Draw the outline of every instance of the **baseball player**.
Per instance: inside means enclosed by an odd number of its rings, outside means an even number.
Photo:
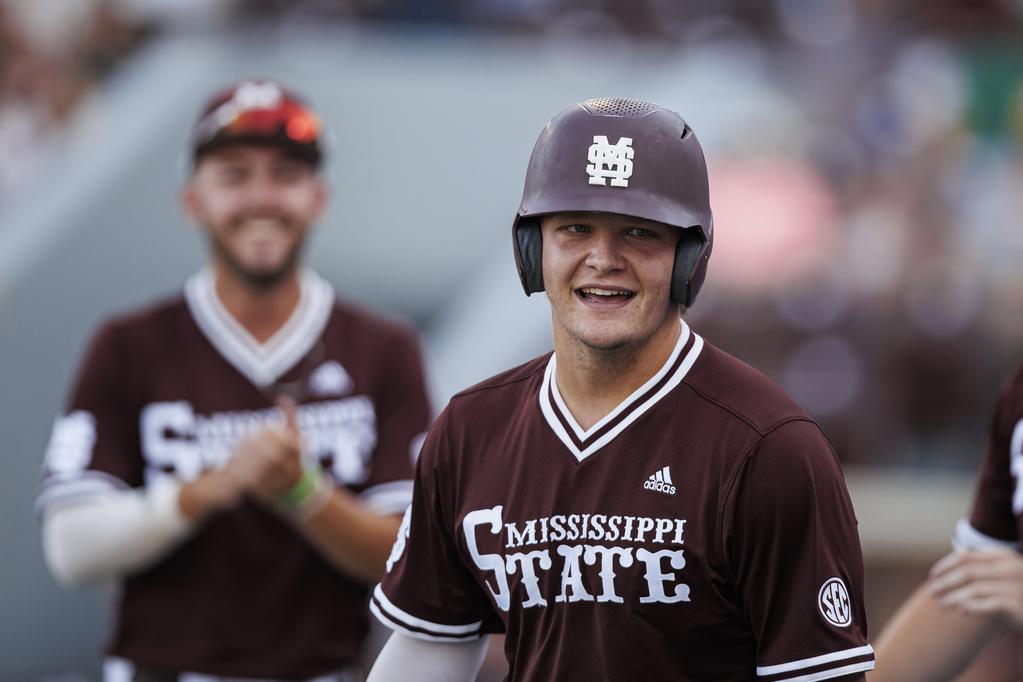
[[[860,679],[873,665],[873,653],[865,638],[861,556],[854,515],[835,454],[818,426],[766,377],[702,339],[680,316],[699,294],[711,252],[713,233],[705,159],[694,132],[678,114],[655,104],[625,99],[597,99],[573,105],[556,115],[541,133],[529,163],[522,202],[513,225],[515,255],[525,293],[545,291],[552,311],[554,351],[455,395],[432,427],[417,467],[414,497],[370,606],[376,617],[395,630],[369,680],[469,680],[477,670],[487,634],[504,632],[510,680],[797,680]]]
[[[936,680],[952,679],[983,653],[970,673],[986,680],[1018,680],[1023,672],[1023,654],[1018,645],[1023,628],[1023,558],[1020,554],[1020,541],[1023,523],[1023,370],[1021,366],[1005,383],[998,398],[988,435],[970,518],[959,520],[953,534],[954,551],[935,564],[927,583],[915,592],[887,626],[878,641],[879,681]]]
[[[417,340],[411,331],[339,299],[327,281],[300,265],[303,242],[325,204],[327,191],[318,171],[325,144],[320,119],[301,99],[275,82],[250,80],[212,97],[193,129],[191,172],[180,195],[185,212],[204,234],[209,247],[207,265],[187,281],[182,294],[107,322],[96,334],[82,364],[65,413],[56,422],[47,452],[40,498],[45,553],[52,572],[65,585],[115,580],[120,586],[105,675],[107,680],[349,679],[368,625],[368,586],[378,580],[412,490],[412,460],[430,416]]]

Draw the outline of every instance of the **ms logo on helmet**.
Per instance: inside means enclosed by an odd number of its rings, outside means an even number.
[[[633,166],[634,150],[631,145],[633,141],[631,137],[621,137],[615,146],[610,144],[606,135],[594,135],[593,143],[588,150],[588,162],[586,171],[589,176],[589,184],[607,186],[607,179],[611,180],[611,187],[628,187],[628,178],[632,176]]]

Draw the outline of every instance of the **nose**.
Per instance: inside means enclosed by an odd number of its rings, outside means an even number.
[[[616,233],[606,230],[597,230],[589,242],[589,248],[585,262],[587,266],[599,272],[613,272],[623,268],[624,262],[620,240]]]
[[[247,183],[245,196],[246,202],[250,207],[257,210],[266,207],[275,207],[278,203],[278,186],[270,173],[260,171],[252,174]]]

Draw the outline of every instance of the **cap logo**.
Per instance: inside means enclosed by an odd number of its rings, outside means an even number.
[[[633,140],[629,137],[621,137],[615,145],[611,145],[607,137],[603,135],[594,135],[593,143],[588,150],[588,164],[585,170],[589,176],[589,184],[607,186],[608,178],[612,187],[628,187],[628,179],[632,176],[634,152],[632,145]]]
[[[832,577],[823,583],[818,596],[818,605],[821,613],[830,624],[839,627],[848,627],[852,621],[852,609],[849,594],[843,581],[837,577]]]
[[[276,108],[284,98],[284,94],[276,83],[258,83],[247,81],[237,86],[230,99],[216,108],[197,124],[196,138],[204,142],[215,136],[220,130],[228,125],[243,113],[252,110],[266,110]]]
[[[244,82],[237,87],[231,101],[238,110],[246,111],[253,109],[271,109],[279,105],[283,98],[283,94],[279,86],[274,83],[264,83]]]

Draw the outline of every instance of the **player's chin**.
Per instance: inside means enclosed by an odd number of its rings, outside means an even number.
[[[272,265],[244,265],[238,268],[239,273],[248,284],[256,288],[265,289],[273,288],[287,279],[294,269],[294,263],[289,261]]]
[[[636,334],[631,330],[620,325],[604,323],[599,325],[594,325],[582,330],[578,335],[579,340],[587,347],[593,350],[604,351],[613,351],[625,349],[634,345],[637,341]]]

